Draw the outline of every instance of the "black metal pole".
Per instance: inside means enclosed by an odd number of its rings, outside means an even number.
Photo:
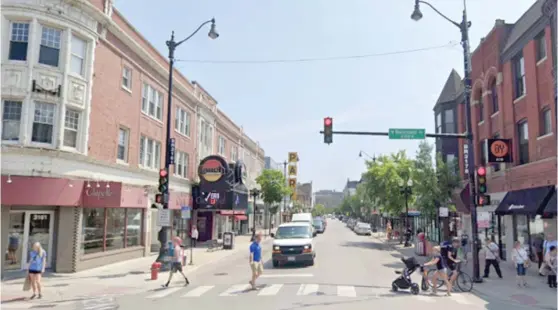
[[[286,187],[288,184],[287,167],[287,161],[285,161],[283,162],[284,170],[284,174],[286,185],[285,183]],[[287,210],[287,198],[286,194],[283,198],[283,212],[286,212]],[[281,224],[283,219],[282,220],[283,215],[280,211],[280,219],[279,224]]]
[[[170,184],[170,165],[171,129],[171,121],[172,99],[173,78],[174,52],[177,45],[174,39],[174,31],[172,31],[171,38],[170,40],[166,42],[169,52],[169,60],[168,93],[167,115],[166,132],[165,169],[169,176],[167,185],[164,192],[162,192],[164,198],[163,205],[163,209],[167,210],[169,206],[168,205]],[[168,227],[162,226],[158,234],[161,245],[159,254],[156,260],[158,262],[163,262],[167,252],[168,232]]]
[[[467,142],[469,151],[466,159],[469,163],[468,175],[469,181],[470,210],[473,240],[473,281],[477,283],[484,282],[480,276],[479,253],[476,249],[479,247],[477,215],[475,196],[476,190],[474,173],[470,170],[475,170],[475,161],[474,157],[475,151],[474,141],[472,131],[471,102],[471,91],[472,85],[470,75],[471,71],[469,37],[468,30],[470,26],[469,22],[467,19],[466,7],[463,11],[462,20],[460,24],[461,36],[462,34],[461,43],[463,48],[464,58],[465,99],[466,123],[466,131],[468,134],[468,138]]]
[[[253,221],[252,236],[252,240],[255,240],[256,228],[256,202],[257,194],[254,190],[252,194],[253,196]]]

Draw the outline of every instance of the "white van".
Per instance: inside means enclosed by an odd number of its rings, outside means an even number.
[[[313,222],[313,218],[311,213],[295,213],[297,214],[293,214],[292,217],[291,221],[294,222],[307,222],[310,224],[314,223]]]
[[[315,255],[316,257],[315,243],[313,242],[313,238],[316,234],[311,224],[304,222],[288,222],[280,225],[274,234],[270,234],[273,239],[274,237],[272,256],[273,267],[277,267],[282,263],[302,263],[310,265],[314,265]]]

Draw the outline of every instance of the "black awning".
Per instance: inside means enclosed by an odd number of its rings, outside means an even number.
[[[549,199],[553,191],[554,186],[542,186],[544,187],[531,188],[508,192],[507,194],[495,210],[496,215],[520,214],[527,215],[531,215],[542,214],[542,211]]]
[[[548,217],[552,217],[552,216],[557,214],[558,213],[557,194],[556,190],[554,190],[552,195],[545,207],[543,212],[543,216]]]

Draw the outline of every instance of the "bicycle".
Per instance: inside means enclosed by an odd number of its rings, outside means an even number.
[[[466,261],[462,261],[462,262],[458,263],[455,271],[453,269],[448,275],[448,280],[450,279],[454,272],[458,272],[458,275],[455,283],[459,289],[463,292],[468,292],[472,291],[473,287],[473,281],[471,277],[466,273],[461,270],[461,263],[464,262],[466,265]],[[427,272],[428,284],[432,287],[434,285],[430,279],[432,278],[433,274],[437,270],[432,269]],[[437,288],[441,287],[446,283],[442,279],[438,279]]]

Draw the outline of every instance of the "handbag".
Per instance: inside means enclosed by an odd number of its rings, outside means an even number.
[[[530,267],[530,263],[529,259],[527,259],[517,251],[517,254],[524,260],[523,264],[524,268],[528,268]]]
[[[30,276],[28,275],[27,275],[24,282],[23,287],[23,291],[29,291],[31,288],[30,280]]]

